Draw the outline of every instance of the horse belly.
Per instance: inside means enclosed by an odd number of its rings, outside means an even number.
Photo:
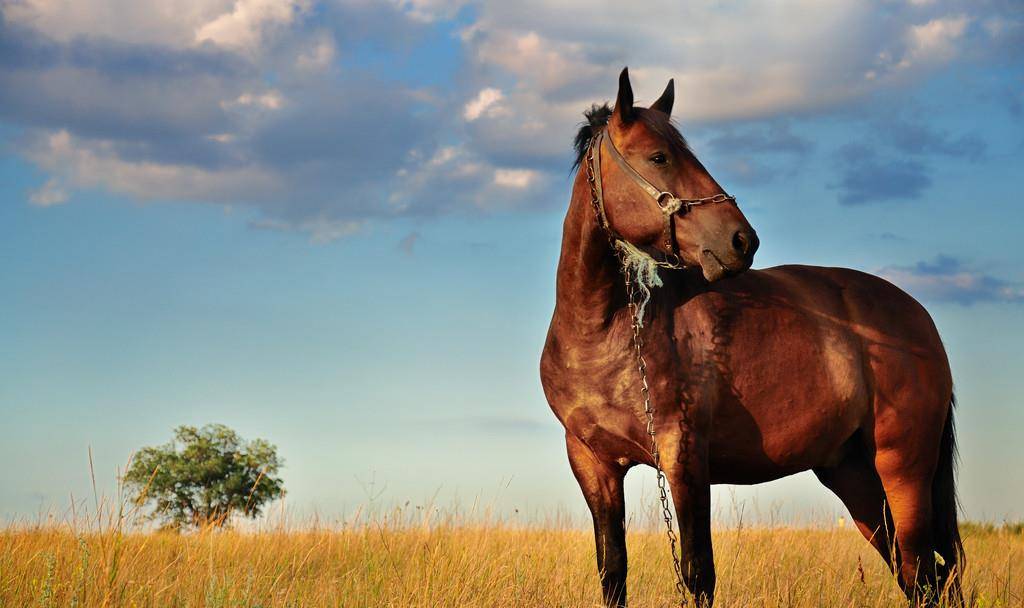
[[[812,468],[839,462],[848,440],[859,428],[868,409],[868,392],[864,380],[860,344],[856,337],[839,328],[820,324],[799,314],[781,313],[744,315],[737,325],[730,354],[731,375],[724,395],[716,402],[713,416],[710,462],[713,483],[753,484],[772,480]]]

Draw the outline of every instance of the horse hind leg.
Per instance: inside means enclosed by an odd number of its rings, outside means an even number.
[[[881,480],[867,456],[861,453],[855,453],[849,455],[836,466],[815,468],[814,472],[818,479],[840,499],[846,507],[857,528],[880,555],[891,571],[895,572],[898,567],[898,553],[893,538],[893,528],[892,517]]]
[[[935,603],[937,594],[936,562],[934,548],[931,499],[931,477],[882,477],[889,498],[900,556],[897,574],[901,587],[910,599],[917,603]]]
[[[956,520],[956,506],[953,475],[954,444],[951,407],[943,424],[929,424],[927,428],[936,430],[933,437],[917,437],[917,441],[905,440],[877,450],[875,464],[891,508],[900,559],[898,574],[901,586],[912,603],[933,606],[939,605],[962,606],[963,601],[959,578],[963,557]]]

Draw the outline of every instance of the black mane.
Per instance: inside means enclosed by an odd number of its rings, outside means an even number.
[[[593,104],[590,109],[584,112],[584,116],[586,120],[581,126],[574,140],[574,148],[576,153],[576,157],[572,167],[574,171],[579,168],[593,137],[603,128],[607,125],[613,111],[609,105],[606,103],[602,105]]]
[[[614,110],[606,103],[601,105],[593,104],[584,114],[585,120],[574,139],[574,147],[576,155],[572,168],[576,170],[580,167],[592,139],[601,130],[607,125]],[[671,150],[677,152],[690,152],[688,144],[666,114],[660,111],[643,108],[633,108],[635,117],[655,134],[667,142]]]

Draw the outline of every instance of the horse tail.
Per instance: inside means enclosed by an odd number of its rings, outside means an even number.
[[[956,404],[955,396],[952,396],[941,439],[939,457],[932,485],[933,537],[940,564],[944,561],[941,569],[945,575],[940,578],[940,584],[944,584],[954,605],[963,605],[960,582],[966,561],[958,525],[958,502],[956,494],[955,472],[958,459],[955,435],[954,411]]]

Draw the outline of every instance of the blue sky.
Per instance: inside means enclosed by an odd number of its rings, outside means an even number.
[[[570,184],[571,138],[588,103],[613,99],[618,71],[629,64],[638,99],[652,99],[675,76],[677,120],[700,158],[741,204],[762,240],[755,267],[794,263],[848,266],[882,274],[917,296],[931,310],[949,351],[960,402],[961,494],[968,517],[1024,518],[1023,428],[1024,282],[1021,247],[1024,140],[1024,11],[1014,2],[699,2],[635,10],[623,4],[446,1],[174,0],[149,7],[124,0],[0,0],[0,184],[0,457],[9,465],[0,494],[0,515],[22,518],[91,495],[86,451],[91,448],[105,489],[134,448],[167,440],[174,425],[221,422],[280,446],[289,506],[300,514],[342,515],[366,504],[475,502],[536,514],[584,509],[566,462],[561,433],[540,392],[537,364],[553,301],[554,270]],[[807,475],[735,493],[736,499],[796,516],[836,512],[836,502]],[[653,496],[648,472],[630,475],[632,502]],[[733,494],[724,487],[716,499],[726,512]]]

